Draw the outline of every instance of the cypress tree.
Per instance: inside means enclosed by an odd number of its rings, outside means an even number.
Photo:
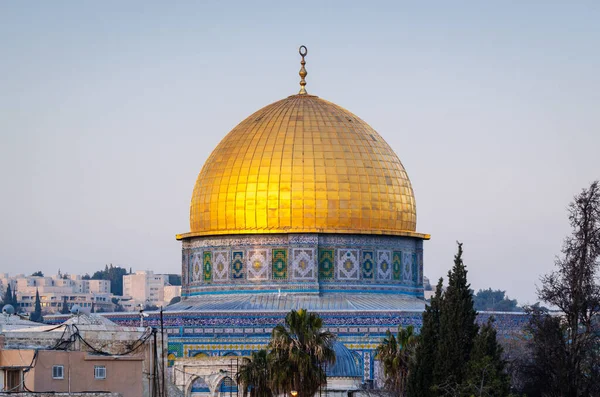
[[[505,362],[502,358],[502,354],[503,350],[497,341],[496,331],[493,326],[493,318],[490,317],[487,323],[480,328],[479,332],[474,341],[466,376],[460,391],[465,395],[474,395],[479,396],[483,395],[493,397],[503,397],[509,395],[510,380],[505,371]]]
[[[456,391],[463,382],[469,361],[474,339],[478,332],[478,327],[475,322],[477,313],[474,309],[473,294],[467,281],[467,271],[462,259],[462,243],[458,243],[458,252],[455,256],[454,265],[448,275],[449,284],[441,302],[440,313],[440,322],[438,346],[433,377],[435,381],[434,387],[441,395]]]
[[[4,295],[3,300],[2,298],[3,305],[11,304],[12,306],[12,290],[10,284],[8,284],[7,288]]]
[[[60,312],[62,314],[68,314],[70,313],[67,301],[67,297],[65,296],[63,296],[63,301],[62,306]]]
[[[36,322],[43,322],[43,319],[41,307],[41,303],[38,289],[36,289],[35,305],[34,310],[30,316],[30,320]]]
[[[434,396],[431,387],[433,384],[433,376],[439,333],[440,311],[440,305],[442,298],[443,279],[440,278],[436,288],[435,294],[431,299],[430,305],[426,305],[426,309],[423,315],[423,324],[421,328],[415,355],[415,359],[411,364],[408,381],[408,395],[412,397],[425,397]]]
[[[18,301],[16,293],[16,290],[13,290],[12,295],[11,305],[15,308],[15,312],[18,312]]]

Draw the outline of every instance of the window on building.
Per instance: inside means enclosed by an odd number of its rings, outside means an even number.
[[[104,366],[94,366],[94,373],[95,379],[106,379],[106,367]]]
[[[8,390],[14,392],[22,391],[22,377],[20,369],[10,369],[5,371],[5,386],[4,390]]]
[[[54,365],[52,368],[52,378],[55,379],[64,379],[64,366],[62,365]]]

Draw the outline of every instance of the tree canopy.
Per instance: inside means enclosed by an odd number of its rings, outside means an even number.
[[[532,336],[529,345],[531,357],[524,367],[525,377],[528,381],[527,390],[531,396],[583,396],[600,395],[600,333],[598,327],[600,320],[600,286],[598,282],[600,261],[600,182],[596,181],[576,196],[570,205],[568,218],[572,229],[571,235],[565,239],[562,249],[562,254],[555,262],[555,270],[541,278],[542,284],[537,296],[544,302],[561,310],[553,315],[539,308],[530,308],[532,315],[528,330]]]
[[[104,271],[96,271],[91,277],[91,279],[96,280],[109,280],[111,287],[111,293],[118,296],[123,296],[123,275],[128,274],[126,269],[110,264],[110,266],[106,265]]]
[[[518,304],[516,299],[511,299],[506,296],[506,291],[500,290],[493,290],[489,288],[484,290],[480,289],[474,296],[474,308],[478,311],[490,311],[513,312],[523,311],[518,305]]]
[[[469,396],[474,395],[505,396],[509,386],[509,381],[501,355],[502,350],[496,339],[496,333],[491,323],[479,328],[475,321],[477,313],[474,309],[473,293],[467,280],[467,271],[462,259],[463,249],[459,242],[453,268],[448,273],[448,287],[444,293],[442,278],[438,283],[435,294],[432,298],[423,315],[423,323],[413,361],[409,361],[408,387],[406,395],[413,397],[454,396]]]
[[[36,289],[35,303],[34,310],[31,314],[30,316],[30,320],[36,322],[43,322],[43,318],[42,314],[41,303],[39,293],[40,292]]]
[[[333,348],[335,336],[331,333],[322,329],[323,325],[322,320],[317,313],[310,313],[303,308],[297,311],[293,310],[286,315],[284,323],[276,326],[273,330],[267,350],[253,352],[250,358],[244,358],[237,375],[237,380],[243,391],[245,397],[249,391],[251,397],[270,397],[276,395],[290,395],[291,391],[296,391],[299,397],[313,397],[320,387],[326,385],[326,376],[325,367],[335,363],[335,352]]]

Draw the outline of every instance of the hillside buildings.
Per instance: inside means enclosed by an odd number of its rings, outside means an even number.
[[[123,305],[128,307],[151,306],[164,306],[168,305],[171,299],[181,294],[181,286],[173,286],[169,284],[169,274],[155,274],[154,272],[146,270],[147,271],[137,271],[133,274],[123,275],[123,296],[124,300]]]
[[[97,280],[83,279],[81,275],[26,276],[20,275],[11,276],[6,273],[0,273],[0,298],[10,284],[11,291],[16,291],[18,304],[17,311],[23,313],[32,313],[35,308],[36,290],[39,294],[43,314],[59,313],[66,304],[67,309],[76,304],[88,312],[113,312],[118,307],[115,302],[119,304],[125,311],[138,311],[140,306],[166,306],[174,298],[181,295],[181,286],[170,285],[168,274],[155,274],[151,271],[138,271],[134,274],[123,276],[123,296],[115,296],[111,290],[111,282],[107,280]]]
[[[113,296],[111,292],[110,281],[106,280],[85,280],[79,275],[57,275],[41,277],[20,275],[10,276],[6,273],[1,273],[0,279],[2,294],[10,284],[12,291],[16,291],[18,303],[18,311],[28,313],[34,311],[36,291],[40,294],[41,307],[44,313],[52,313],[59,312],[65,304],[69,307],[76,304],[89,311],[94,307],[94,311],[103,311],[107,312],[114,311],[115,306],[112,301]]]

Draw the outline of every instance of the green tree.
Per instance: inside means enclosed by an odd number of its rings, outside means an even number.
[[[506,295],[506,291],[498,290],[493,290],[489,288],[485,290],[479,290],[474,296],[474,309],[480,311],[504,311],[508,312],[519,311],[523,311],[518,306],[517,300],[513,299],[509,299]]]
[[[377,349],[376,357],[380,362],[383,368],[385,380],[384,388],[390,395],[402,397],[406,395],[410,362],[414,354],[417,338],[414,332],[414,328],[412,325],[405,328],[399,326],[398,333],[396,337],[388,330],[384,339]]]
[[[12,294],[11,305],[15,308],[15,312],[19,312],[19,306],[18,301],[17,294],[16,290],[13,290]]]
[[[415,360],[412,361],[408,380],[408,395],[415,397],[429,397],[434,395],[432,390],[434,369],[439,336],[440,322],[440,307],[443,295],[443,279],[439,278],[435,294],[431,299],[430,305],[427,305],[423,316],[423,322],[415,353]]]
[[[38,289],[36,288],[35,304],[34,309],[30,316],[30,320],[36,322],[43,322],[43,318],[42,314],[41,303]]]
[[[542,285],[538,292],[541,300],[559,309],[561,314],[556,316],[552,316],[540,310],[534,311],[529,329],[533,337],[530,346],[533,357],[529,380],[540,390],[541,395],[587,396],[600,395],[600,334],[598,326],[600,322],[600,285],[598,281],[600,274],[600,182],[596,181],[575,197],[569,208],[569,221],[572,228],[572,234],[565,239],[562,249],[562,256],[555,261],[556,270],[542,277]],[[536,368],[544,368],[545,374],[540,373]]]
[[[478,332],[478,327],[475,321],[477,313],[473,307],[473,295],[467,280],[467,271],[462,259],[463,250],[462,243],[458,243],[458,252],[455,256],[453,268],[448,273],[448,287],[443,296],[440,309],[440,328],[434,373],[435,387],[442,394],[456,390],[463,382],[474,340]]]
[[[169,274],[168,277],[168,283],[171,285],[176,286],[180,286],[181,284],[181,275],[173,274]]]
[[[62,314],[68,314],[70,313],[67,301],[67,297],[65,296],[63,296],[63,300],[60,312]]]
[[[125,311],[123,307],[120,303],[119,299],[115,297],[113,297],[112,299],[111,297],[111,302],[115,305],[114,310],[114,312],[123,312]]]
[[[297,311],[293,310],[287,314],[283,325],[278,325],[273,329],[269,349],[274,371],[271,372],[272,390],[277,394],[288,394],[293,390],[297,391],[299,397],[311,397],[318,391],[319,387],[326,384],[326,375],[323,366],[335,363],[335,353],[332,347],[336,337],[331,333],[322,329],[323,323],[321,318],[316,313],[310,313],[303,308]]]
[[[273,393],[271,387],[271,380],[270,375],[271,371],[268,353],[266,350],[252,351],[250,358],[244,357],[241,365],[238,371],[236,381],[242,390],[242,395],[246,397],[249,391],[250,397],[272,397]]]
[[[490,317],[487,323],[480,328],[479,332],[475,338],[465,379],[461,388],[461,394],[467,396],[477,396],[504,397],[509,395],[510,380],[505,370],[505,362],[502,357],[503,350],[497,341],[496,331],[493,326],[493,318]]]
[[[111,263],[110,266],[105,264],[105,269],[102,271],[97,271],[92,275],[91,279],[96,280],[109,280],[111,287],[111,291],[114,295],[121,296],[123,295],[123,276],[127,274],[127,270],[118,266],[113,266]]]
[[[7,288],[3,297],[2,300],[3,305],[7,305],[8,304],[13,305],[13,296],[12,289],[10,284],[8,284]]]
[[[44,273],[41,271],[37,271],[31,274],[31,276],[33,276],[44,277]]]

